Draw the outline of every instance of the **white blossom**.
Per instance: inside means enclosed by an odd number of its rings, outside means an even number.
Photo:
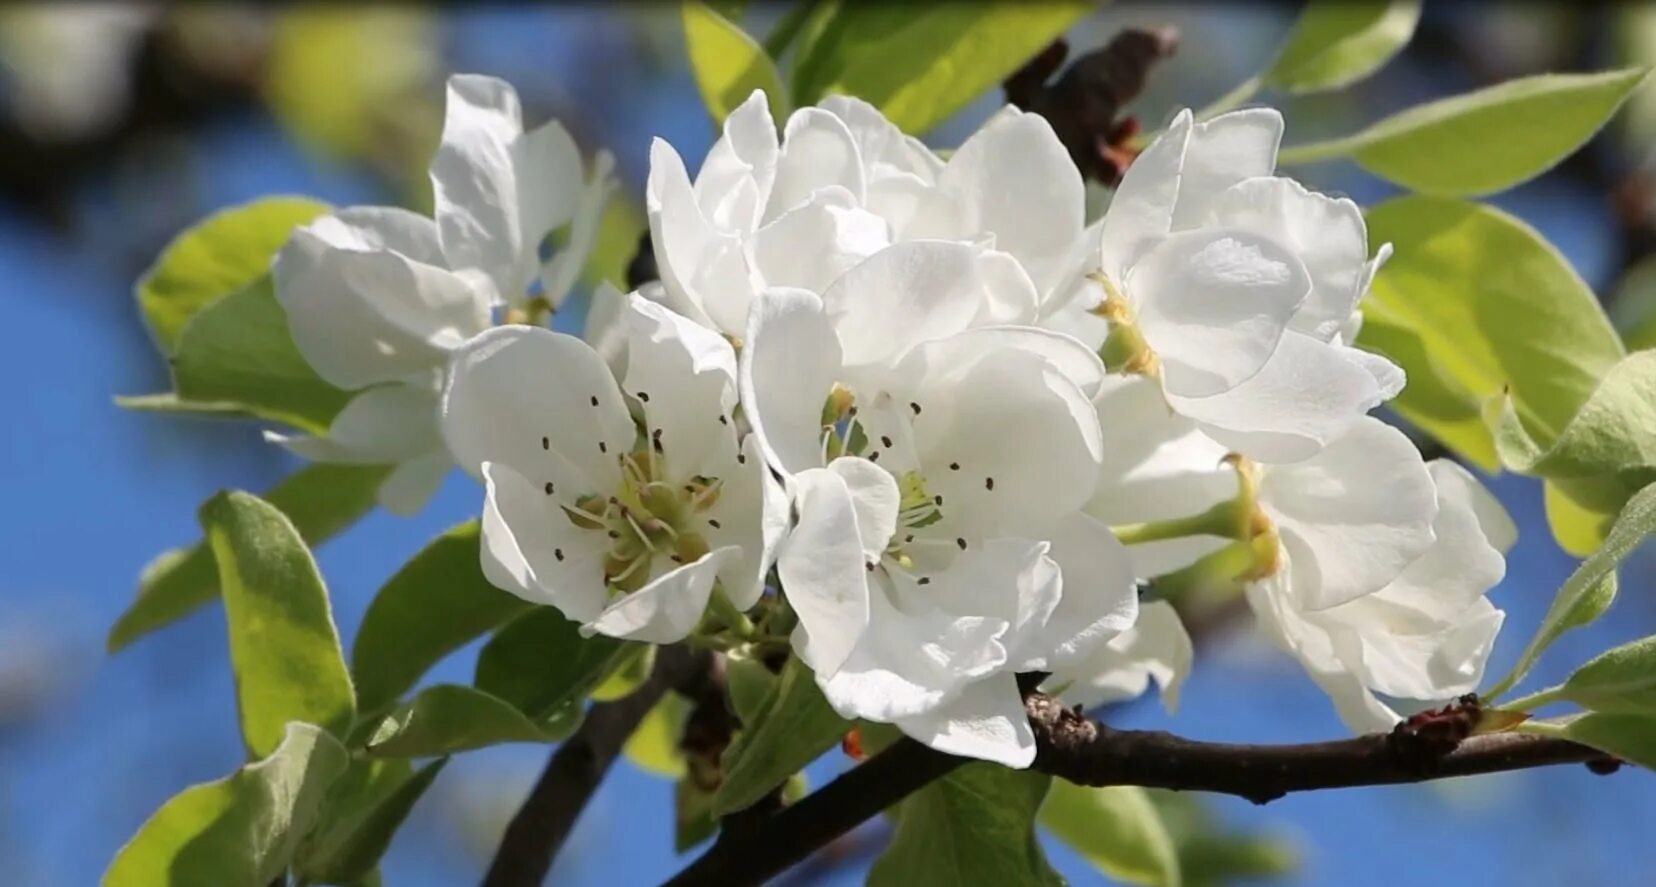
[[[451,351],[490,326],[497,305],[523,303],[537,274],[542,282],[540,296],[554,307],[564,296],[588,253],[603,203],[611,187],[608,154],[600,153],[592,179],[583,185],[580,156],[568,135],[555,120],[525,134],[515,91],[503,81],[473,74],[450,78],[447,120],[431,172],[436,198],[436,219],[390,207],[352,207],[328,214],[297,230],[273,262],[274,285],[298,349],[322,378],[346,390],[360,390],[321,438],[266,436],[309,459],[333,462],[398,464],[379,492],[381,503],[396,513],[412,513],[424,504],[452,465],[437,429],[436,401]],[[538,250],[550,231],[568,224],[570,241],[542,267]]]
[[[1035,749],[1013,675],[1075,661],[1133,622],[1138,604],[1122,547],[1102,524],[1078,512],[1095,483],[1099,460],[1098,421],[1089,401],[1104,375],[1095,354],[1070,338],[1028,327],[972,325],[1007,282],[982,250],[962,243],[917,241],[887,247],[839,278],[822,297],[800,289],[767,288],[755,302],[741,358],[743,404],[763,453],[787,482],[798,521],[778,554],[778,574],[800,622],[794,643],[840,714],[890,723],[942,750],[1027,767]]]
[[[996,115],[944,162],[866,103],[850,97],[831,97],[791,115],[779,140],[763,93],[757,91],[725,120],[723,132],[692,182],[679,155],[659,138],[652,147],[647,206],[665,302],[683,313],[731,336],[741,336],[754,295],[767,287],[794,287],[820,293],[853,265],[891,243],[927,239],[972,243],[996,257],[1002,273],[1026,283],[1017,301],[984,304],[987,321],[1034,322],[1042,299],[1072,281],[1083,252],[1083,190],[1079,173],[1044,118],[1009,107]]]
[[[1153,601],[1142,604],[1136,624],[1096,648],[1084,661],[1053,673],[1042,685],[1042,690],[1059,695],[1066,703],[1090,709],[1111,703],[1135,699],[1146,691],[1153,680],[1159,689],[1164,708],[1171,714],[1178,708],[1180,690],[1192,667],[1194,652],[1191,640],[1176,610],[1167,601]]]
[[[508,325],[480,334],[458,349],[442,403],[442,432],[457,460],[488,487],[482,523],[484,574],[493,584],[534,603],[550,604],[583,625],[583,631],[662,644],[680,640],[695,628],[716,589],[737,609],[746,610],[758,601],[783,526],[772,521],[781,511],[763,500],[783,495],[770,477],[751,437],[741,446],[732,413],[736,402],[735,355],[724,338],[634,294],[626,309],[629,361],[623,387],[594,348],[577,338],[535,327]]]

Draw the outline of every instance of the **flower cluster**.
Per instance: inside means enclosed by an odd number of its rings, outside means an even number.
[[[493,584],[580,621],[583,631],[649,642],[791,646],[842,717],[885,723],[947,752],[1027,767],[1036,750],[1015,676],[1037,672],[1068,701],[1089,705],[1140,694],[1154,678],[1170,706],[1193,657],[1175,605],[1186,593],[1241,587],[1268,637],[1300,659],[1356,730],[1387,726],[1398,718],[1379,695],[1435,701],[1475,687],[1502,616],[1483,596],[1501,577],[1513,527],[1491,497],[1453,463],[1425,463],[1405,436],[1366,414],[1403,388],[1403,372],[1381,357],[1351,347],[1361,299],[1389,250],[1371,251],[1358,207],[1273,175],[1282,117],[1262,108],[1196,121],[1185,111],[1133,162],[1103,218],[1088,224],[1081,175],[1044,117],[1006,108],[944,160],[859,100],[837,96],[792,114],[779,131],[761,92],[734,110],[694,179],[672,146],[652,146],[646,208],[661,279],[612,302],[584,339],[543,328],[579,270],[609,186],[607,157],[587,179],[572,141],[555,122],[526,133],[511,88],[484,77],[455,77],[433,175],[436,220],[385,207],[345,209],[300,230],[275,263],[276,286],[301,351],[329,382],[359,391],[324,438],[281,441],[311,459],[398,463],[383,497],[391,507],[415,508],[443,469],[456,462],[484,482],[482,569]],[[547,234],[568,224],[567,243],[545,260]]]

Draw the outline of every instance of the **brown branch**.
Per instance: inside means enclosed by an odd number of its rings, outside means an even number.
[[[1194,741],[1159,731],[1114,730],[1079,714],[1043,693],[1031,693],[1025,703],[1038,743],[1034,768],[1085,786],[1129,785],[1233,794],[1264,804],[1289,792],[1402,783],[1581,762],[1599,771],[1611,760],[1598,750],[1563,740],[1511,733],[1475,736],[1456,742],[1405,730],[1325,742],[1284,745],[1249,745]],[[675,885],[742,885],[763,883],[850,829],[966,762],[905,738],[798,803],[736,836],[722,835],[713,847],[668,883]]]
[[[645,682],[625,698],[592,705],[577,732],[558,746],[541,776],[507,827],[483,883],[484,887],[537,887],[542,884],[554,858],[590,798],[640,722],[668,691],[690,687],[702,680],[709,670],[710,658],[706,651],[694,652],[679,646],[658,647],[654,667]]]

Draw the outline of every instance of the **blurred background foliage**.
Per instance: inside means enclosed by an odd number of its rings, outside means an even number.
[[[496,74],[516,84],[531,121],[559,117],[585,151],[613,150],[622,180],[588,277],[619,281],[637,246],[650,137],[667,137],[687,159],[701,156],[715,135],[687,61],[679,7],[668,4],[565,4],[478,9],[411,6],[40,3],[0,7],[0,325],[10,421],[0,445],[0,867],[10,884],[92,884],[122,841],[177,788],[229,772],[241,759],[221,611],[211,607],[113,657],[104,655],[104,632],[129,602],[137,574],[155,552],[196,538],[195,505],[222,486],[264,489],[296,466],[248,426],[174,420],[114,409],[111,396],[164,390],[169,382],[133,302],[131,285],[175,232],[222,207],[276,192],[427,209],[426,165],[441,122],[442,79],[453,70]],[[1570,768],[1436,784],[1298,795],[1259,810],[1239,801],[1156,794],[1191,885],[1260,877],[1284,883],[1388,884],[1422,871],[1516,885],[1638,883],[1656,857],[1643,828],[1656,814],[1650,774],[1631,771],[1604,781]],[[1292,144],[1348,133],[1392,110],[1533,72],[1656,64],[1656,7],[1558,4],[1428,4],[1415,40],[1383,73],[1346,92],[1282,100]],[[1549,174],[1493,199],[1555,242],[1601,298],[1632,349],[1656,346],[1656,90],[1644,90],[1596,141]],[[1115,4],[1087,17],[1066,33],[1074,53],[1100,46],[1125,26],[1177,28],[1181,44],[1130,109],[1151,129],[1182,105],[1203,106],[1270,62],[1296,4]],[[541,746],[511,746],[464,756],[447,768],[390,849],[382,873],[392,886],[473,882],[545,755]],[[1274,742],[1339,735],[1332,709],[1296,666],[1252,638],[1245,619],[1208,629],[1176,728],[1191,736]],[[668,711],[589,809],[552,878],[555,883],[653,883],[675,871],[673,783],[651,774],[671,769]],[[412,520],[375,513],[320,551],[343,635],[351,638],[375,589],[433,535],[476,510],[476,487],[454,475],[431,508]],[[1572,564],[1547,532],[1539,484],[1507,475],[1493,481],[1524,535],[1494,600],[1511,614],[1493,669],[1505,668]],[[1650,559],[1632,560],[1614,616],[1558,643],[1536,681],[1559,677],[1595,652],[1656,630]],[[858,884],[890,828],[874,821],[786,876],[786,883]],[[1347,162],[1295,169],[1311,184],[1372,204],[1398,191]],[[926,135],[934,147],[954,146],[1005,99],[994,87]],[[789,9],[755,2],[741,13],[748,32],[766,35]],[[1052,861],[1077,883],[1099,877],[1083,858],[1049,840]],[[1170,720],[1148,701],[1121,712],[1123,724],[1161,727]],[[475,646],[442,663],[434,680],[469,674]],[[847,764],[837,751],[810,768],[816,785]]]

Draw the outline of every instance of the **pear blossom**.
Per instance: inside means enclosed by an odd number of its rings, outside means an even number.
[[[840,714],[891,723],[938,749],[1022,767],[1032,761],[1034,745],[1013,675],[1073,662],[1133,622],[1138,603],[1125,555],[1105,526],[1078,511],[1095,483],[1100,456],[1097,418],[1088,399],[1104,378],[1097,356],[1070,338],[1029,327],[971,325],[1007,282],[981,248],[943,241],[913,241],[883,249],[836,280],[824,295],[788,288],[766,288],[754,302],[740,363],[742,401],[762,453],[787,483],[797,523],[778,552],[778,577],[800,621],[793,643]]]
[[[1176,610],[1167,601],[1150,601],[1141,605],[1137,622],[1097,648],[1083,661],[1053,673],[1041,686],[1044,691],[1060,696],[1067,703],[1089,709],[1111,703],[1135,699],[1146,691],[1153,680],[1159,689],[1164,708],[1170,713],[1176,712],[1183,683],[1190,673],[1194,655],[1192,642]]]
[[[580,157],[571,138],[555,120],[525,134],[516,93],[502,80],[474,75],[451,77],[446,122],[431,172],[436,199],[436,219],[392,207],[353,207],[330,213],[295,231],[273,262],[274,287],[299,351],[322,378],[343,389],[360,390],[321,437],[266,436],[303,456],[317,461],[397,465],[380,490],[380,502],[395,513],[411,513],[423,506],[452,465],[437,428],[436,406],[450,354],[464,341],[490,327],[496,306],[523,304],[538,275],[541,298],[554,308],[568,290],[590,249],[602,205],[613,186],[608,155],[600,152],[593,177],[583,186]],[[569,243],[542,267],[538,248],[553,229],[570,224]]]
[[[1433,544],[1380,590],[1334,607],[1318,609],[1307,604],[1305,584],[1296,573],[1300,563],[1290,555],[1276,575],[1249,587],[1247,596],[1264,630],[1276,645],[1296,656],[1335,704],[1341,719],[1356,733],[1388,730],[1401,718],[1379,695],[1432,702],[1453,698],[1476,689],[1505,614],[1484,596],[1505,574],[1504,554],[1516,540],[1515,526],[1496,500],[1463,468],[1447,460],[1434,460],[1429,466],[1437,502]]]
[[[692,182],[681,157],[662,139],[652,145],[647,207],[666,304],[734,338],[743,334],[751,301],[766,287],[794,287],[822,294],[838,276],[888,244],[916,240],[947,240],[973,243],[995,256],[1004,274],[1027,280],[1030,290],[1016,302],[981,305],[988,321],[1033,323],[1044,298],[1073,281],[1086,241],[1083,235],[1084,198],[1081,177],[1044,118],[1008,107],[989,120],[945,162],[861,100],[836,95],[790,115],[779,140],[763,91],[756,91],[725,120],[723,131]]]
[[[1371,262],[1362,214],[1354,202],[1313,193],[1289,178],[1272,175],[1283,121],[1276,110],[1261,108],[1228,113],[1198,124],[1187,109],[1131,165],[1102,220],[1097,261],[1105,300],[1093,310],[1111,319],[1105,350],[1126,370],[1156,378],[1169,405],[1227,448],[1263,462],[1293,462],[1313,454],[1403,387],[1403,372],[1384,358],[1348,346],[1352,314],[1390,249],[1383,245]],[[1086,306],[1080,301],[1048,311],[1046,325],[1071,332],[1101,332],[1075,316]]]
[[[581,632],[658,643],[679,641],[695,628],[714,593],[742,611],[758,602],[783,527],[776,499],[783,494],[769,475],[752,436],[739,443],[735,418],[737,361],[723,337],[634,294],[626,307],[629,362],[622,385],[596,350],[578,338],[536,327],[509,324],[480,334],[456,350],[441,407],[443,437],[461,466],[483,479],[487,489],[482,524],[482,569],[489,582],[530,602],[551,605],[582,625]]]

